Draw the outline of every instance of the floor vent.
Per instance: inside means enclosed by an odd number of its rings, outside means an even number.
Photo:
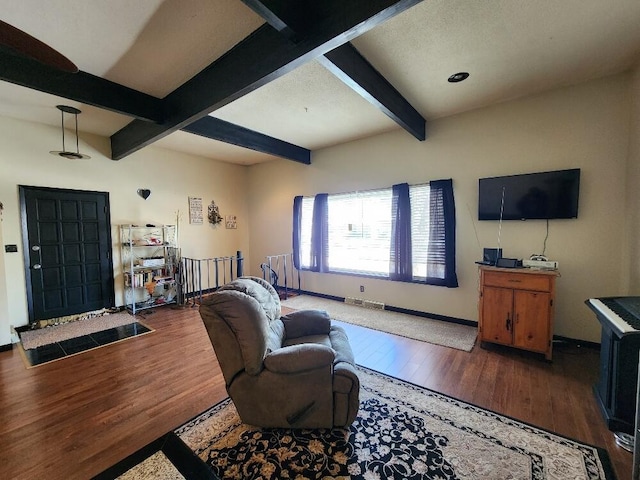
[[[372,309],[383,310],[384,310],[385,306],[384,303],[376,301],[365,301],[364,303],[364,307]]]
[[[365,302],[363,299],[359,299],[354,297],[345,297],[345,303],[347,304],[360,306],[364,306]]]
[[[375,301],[365,300],[353,297],[345,297],[345,303],[347,304],[359,306],[367,308],[380,310],[384,310],[385,306],[384,303]]]

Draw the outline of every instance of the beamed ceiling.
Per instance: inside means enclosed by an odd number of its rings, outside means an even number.
[[[54,105],[65,104],[80,108],[79,131],[110,137],[112,159],[121,160],[151,144],[234,163],[253,164],[281,157],[308,165],[315,150],[401,128],[412,141],[428,141],[430,120],[560,87],[630,70],[640,61],[640,1],[636,0],[522,0],[401,0],[262,0],[111,0],[107,2],[79,0],[0,0],[0,20],[19,28],[61,52],[78,66],[79,73],[65,73],[0,46],[0,115],[58,126],[60,117]],[[471,74],[463,83],[448,84],[447,77],[462,70]]]

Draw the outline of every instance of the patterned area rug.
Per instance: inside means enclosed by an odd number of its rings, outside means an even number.
[[[479,479],[594,480],[615,478],[605,451],[537,428],[388,376],[359,367],[361,382],[361,404],[358,417],[350,429],[316,430],[263,429],[246,425],[241,422],[231,401],[226,399],[175,431],[179,438],[208,465],[218,477],[228,479],[302,479],[307,478],[402,479]]]
[[[349,323],[430,343],[466,351],[472,351],[477,335],[477,328],[459,324],[391,311],[370,309],[320,297],[302,295],[282,301],[282,305],[294,309],[317,309],[326,310],[332,318]]]

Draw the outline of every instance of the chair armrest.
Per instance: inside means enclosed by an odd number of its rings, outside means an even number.
[[[280,318],[284,325],[285,329],[285,337],[288,339],[311,335],[328,334],[331,328],[331,320],[327,312],[322,310],[299,310],[291,313]]]
[[[275,373],[283,373],[290,374],[319,368],[332,365],[334,360],[335,353],[333,349],[327,346],[318,344],[300,344],[281,348],[268,354],[264,359],[264,365],[266,369]]]

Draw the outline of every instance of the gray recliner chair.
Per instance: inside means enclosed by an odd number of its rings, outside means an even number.
[[[322,428],[347,427],[355,420],[359,406],[359,380],[356,373],[353,354],[345,332],[340,326],[332,325],[327,312],[315,310],[298,311],[282,317],[279,295],[269,283],[258,277],[241,277],[222,287],[215,293],[203,300],[200,312],[221,367],[228,393],[244,423],[264,427],[301,428]]]

